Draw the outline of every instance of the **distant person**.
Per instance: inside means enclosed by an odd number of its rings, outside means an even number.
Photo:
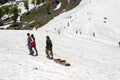
[[[120,41],[119,43],[119,48],[120,46]]]
[[[28,38],[27,39],[27,45],[29,50],[29,54],[32,55],[34,53],[32,49],[32,47],[30,41],[30,33],[27,33]]]
[[[47,58],[49,58],[53,59],[53,54],[52,50],[53,44],[52,46],[52,41],[51,41],[49,36],[46,36],[46,52]]]
[[[95,37],[95,33],[93,33],[93,37]]]
[[[34,49],[36,53],[35,57],[36,56],[38,56],[38,52],[36,48],[36,43],[35,38],[33,34],[31,34],[30,40],[31,48],[35,48]]]

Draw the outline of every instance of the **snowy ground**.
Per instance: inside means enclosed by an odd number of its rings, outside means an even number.
[[[119,0],[113,1],[115,0],[108,1],[110,0],[91,0],[93,1],[87,0],[82,0],[81,4],[77,7],[76,8],[57,17],[52,20],[42,28],[38,29],[38,31],[32,30],[33,31],[28,31],[22,30],[24,31],[5,30],[1,30],[0,33],[0,66],[0,80],[120,80],[120,47],[118,46],[118,42],[120,39],[119,34],[120,36],[120,30],[119,15],[120,11],[119,8],[120,2]],[[47,59],[45,53],[45,40],[46,35],[50,36],[53,43],[53,47],[54,57],[57,58],[61,58],[66,60],[71,63],[71,67],[66,67],[55,63],[54,61],[50,60]],[[28,51],[26,43],[27,39],[26,33],[28,32],[32,33],[34,34],[36,39],[39,56],[35,57],[28,55]],[[97,37],[93,37],[93,32],[95,32]],[[105,20],[108,23],[104,23]],[[57,32],[60,31],[60,34]],[[76,31],[78,31],[77,35]],[[82,32],[81,36],[80,32]]]

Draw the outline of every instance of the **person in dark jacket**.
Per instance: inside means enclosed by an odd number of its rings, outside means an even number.
[[[36,43],[35,38],[33,34],[31,34],[30,40],[31,48],[34,48],[35,52],[36,50],[36,55],[34,56],[38,56],[38,52],[36,48]]]
[[[53,54],[52,50],[53,44],[52,46],[52,41],[51,41],[49,36],[46,36],[46,52],[47,58],[49,58],[53,59]]]

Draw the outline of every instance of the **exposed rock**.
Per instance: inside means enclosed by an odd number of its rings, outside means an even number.
[[[14,0],[0,0],[0,4],[4,4],[9,1],[16,1]]]

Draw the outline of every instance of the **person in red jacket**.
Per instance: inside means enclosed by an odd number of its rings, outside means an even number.
[[[34,56],[38,56],[38,52],[36,48],[36,43],[35,38],[33,34],[31,34],[30,41],[31,47],[34,48],[35,52],[36,50],[36,55]]]

